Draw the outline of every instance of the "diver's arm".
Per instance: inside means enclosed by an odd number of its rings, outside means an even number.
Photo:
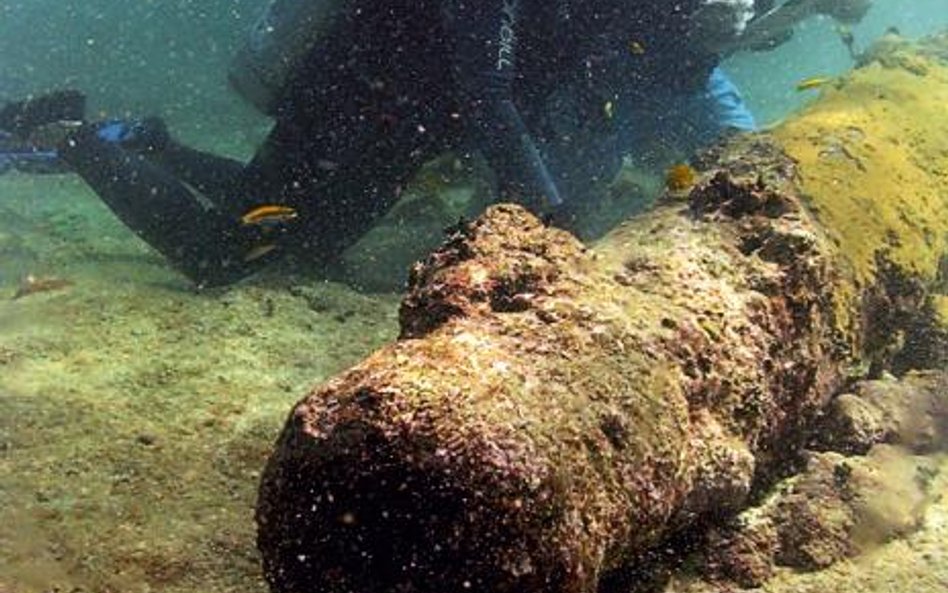
[[[258,258],[253,249],[261,246],[259,234],[230,215],[215,208],[206,207],[197,197],[192,189],[141,153],[123,148],[120,143],[103,136],[101,124],[92,124],[80,128],[63,142],[58,151],[62,160],[87,183],[122,222],[169,260],[172,265],[199,286],[213,286],[229,284],[249,274],[276,256],[275,252]]]
[[[763,49],[774,47],[790,38],[795,25],[812,16],[824,14],[844,23],[855,23],[862,19],[871,6],[872,0],[789,0],[764,13],[756,16],[748,25],[742,35],[724,50],[723,54],[729,54],[737,51]]]
[[[488,161],[500,179],[502,192],[515,199],[535,203],[545,207],[558,206],[562,201],[551,175],[543,161],[512,99],[511,88],[517,65],[516,31],[519,19],[517,0],[450,0],[445,3],[445,26],[454,43],[453,70],[463,98],[465,111],[462,116],[472,126]]]

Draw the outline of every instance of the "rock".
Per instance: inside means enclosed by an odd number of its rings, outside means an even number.
[[[883,441],[888,435],[882,411],[877,407],[854,393],[845,393],[835,398],[830,405],[826,418],[821,428],[818,438],[822,448],[852,454],[864,454],[875,444]]]
[[[894,379],[859,382],[851,393],[842,394],[832,402],[818,431],[815,446],[821,450],[833,450],[846,453],[865,453],[872,445],[882,442],[901,445],[914,453],[925,453],[945,448],[948,443],[948,373],[939,371],[912,372],[900,381]]]
[[[868,551],[894,538],[909,535],[921,525],[925,510],[932,499],[930,484],[935,465],[927,458],[913,455],[903,448],[882,444],[873,447],[867,456],[845,456],[834,452],[815,453],[809,459],[805,471],[781,482],[763,503],[742,513],[730,527],[716,530],[710,535],[706,565],[711,579],[731,581],[743,587],[761,587],[780,567],[806,571],[824,569],[843,559]]]
[[[706,557],[706,571],[716,578],[735,583],[742,587],[748,588],[761,586],[773,576],[776,570],[775,561],[779,543],[779,537],[773,521],[768,517],[755,517],[748,514],[741,518],[740,527],[735,529],[715,529],[709,534],[707,548],[712,551]]]

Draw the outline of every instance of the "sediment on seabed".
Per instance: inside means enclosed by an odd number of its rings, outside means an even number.
[[[667,194],[651,212],[626,222],[589,250],[566,233],[548,228],[520,207],[501,204],[456,232],[445,245],[414,269],[401,312],[401,338],[310,393],[294,408],[263,476],[256,514],[266,576],[275,591],[387,591],[592,592],[609,575],[681,529],[736,513],[746,506],[755,484],[767,483],[805,443],[812,425],[835,394],[857,377],[917,366],[937,367],[946,361],[944,274],[948,245],[948,148],[946,39],[943,35],[918,47],[896,42],[826,92],[821,100],[771,133],[737,138],[704,154],[697,164],[702,174],[691,190]]]

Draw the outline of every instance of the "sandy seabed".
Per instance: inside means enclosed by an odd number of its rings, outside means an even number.
[[[191,591],[265,591],[254,546],[253,508],[258,475],[288,410],[309,387],[354,362],[396,334],[397,297],[384,295],[371,297],[316,278],[262,276],[226,291],[197,293],[111,216],[90,191],[72,176],[30,177],[13,173],[0,180],[0,593]],[[21,279],[27,274],[68,280],[70,287],[13,299]]]

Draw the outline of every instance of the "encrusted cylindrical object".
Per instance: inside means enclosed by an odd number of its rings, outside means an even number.
[[[603,577],[683,526],[741,508],[753,482],[798,445],[808,423],[860,363],[893,360],[893,349],[878,324],[901,322],[878,312],[895,304],[915,322],[937,316],[924,287],[932,284],[948,242],[948,192],[944,175],[914,171],[939,192],[914,200],[859,183],[859,169],[886,165],[878,146],[863,151],[860,143],[873,142],[905,153],[899,162],[909,167],[911,150],[948,150],[946,137],[920,147],[876,134],[878,122],[823,117],[819,105],[773,135],[740,138],[705,155],[697,185],[625,224],[588,251],[568,234],[546,227],[520,207],[501,204],[458,230],[442,248],[414,269],[401,313],[402,337],[314,391],[294,408],[263,477],[257,511],[259,542],[269,583],[276,592],[376,592],[593,593]],[[865,205],[899,198],[899,222],[850,232],[839,200]],[[836,153],[802,150],[806,117],[821,129],[809,141],[833,143]],[[831,196],[824,185],[835,170],[846,178]],[[932,61],[929,73],[948,87],[944,67]],[[929,244],[908,254],[896,247],[918,240]],[[902,124],[900,108],[888,104],[889,122]],[[858,91],[862,83],[858,71],[846,84]]]

